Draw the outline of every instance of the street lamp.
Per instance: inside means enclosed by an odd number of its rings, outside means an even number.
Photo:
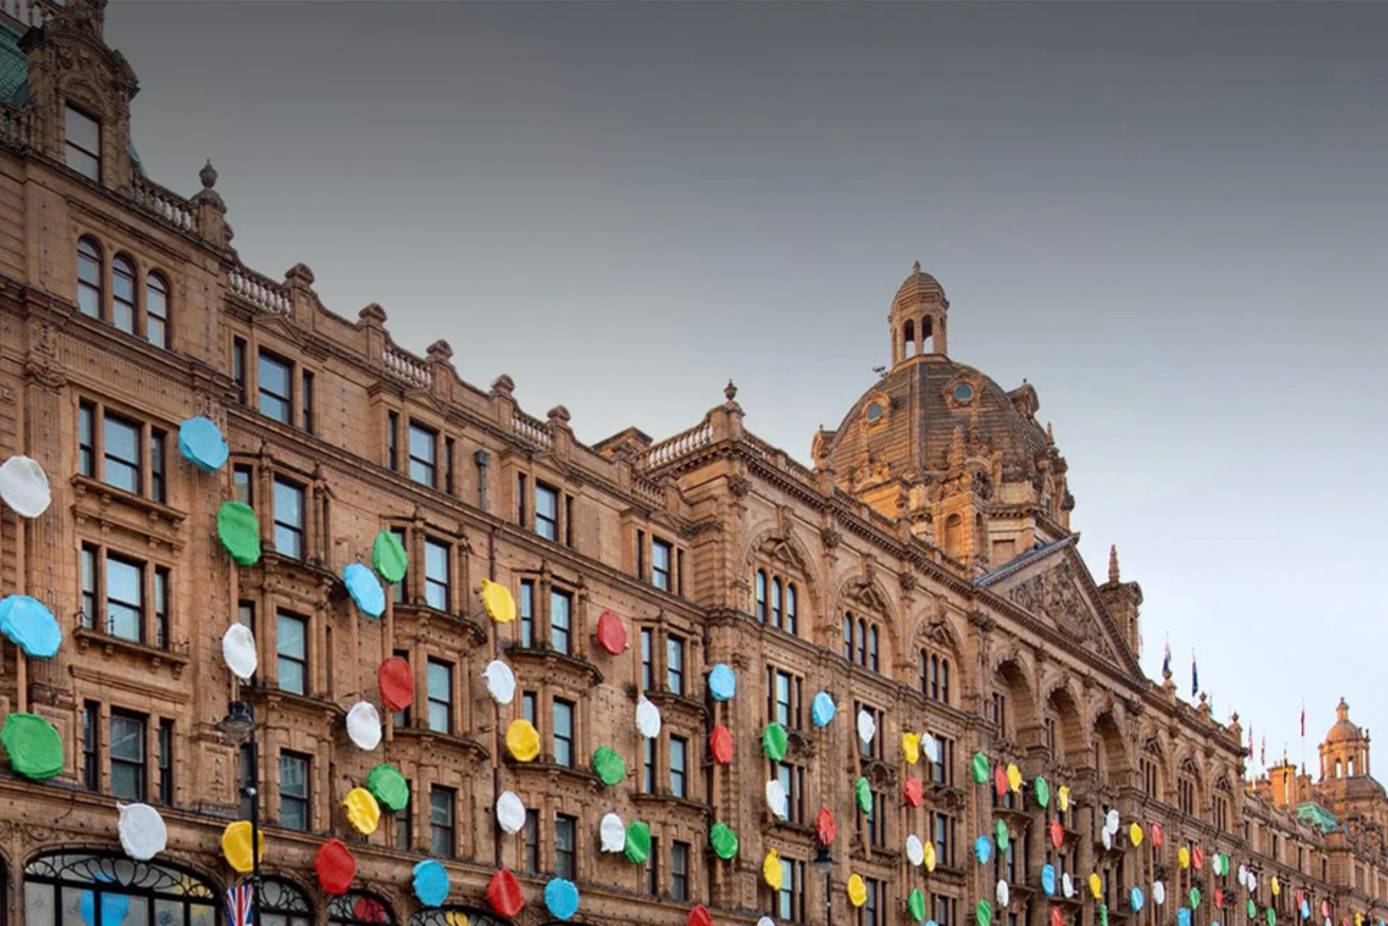
[[[250,747],[250,780],[242,783],[240,789],[241,795],[249,798],[251,802],[250,822],[251,828],[252,883],[253,898],[252,909],[254,926],[261,926],[259,846],[260,842],[258,782],[259,775],[258,744],[255,735],[256,724],[252,704],[241,700],[234,700],[229,703],[228,714],[216,726],[238,749],[248,743]]]
[[[826,926],[832,926],[832,892],[831,877],[834,861],[827,846],[820,846],[812,863],[816,872],[823,875],[825,883],[825,902]]]

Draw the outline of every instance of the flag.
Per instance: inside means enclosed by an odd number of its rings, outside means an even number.
[[[227,913],[227,926],[251,926],[253,919],[253,898],[254,886],[249,881],[226,890]]]
[[[1164,655],[1162,667],[1162,673],[1164,679],[1171,675],[1171,654],[1169,640],[1165,643],[1164,651]]]
[[[1306,734],[1306,730],[1305,726],[1306,720],[1306,714],[1303,700],[1301,709],[1300,720],[1300,735],[1304,738]]]
[[[1196,651],[1192,650],[1192,673],[1191,696],[1194,699],[1198,694],[1199,687],[1198,684],[1198,671],[1195,653]]]
[[[1266,735],[1264,734],[1261,739],[1260,754],[1260,764],[1266,767]]]

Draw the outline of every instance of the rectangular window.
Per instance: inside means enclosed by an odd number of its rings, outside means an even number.
[[[767,712],[770,719],[790,729],[798,729],[801,725],[801,701],[803,681],[800,677],[768,665],[767,670]]]
[[[450,549],[447,544],[430,538],[425,538],[425,601],[428,606],[443,611],[449,610],[451,598],[451,576]]]
[[[447,437],[445,443],[443,462],[444,474],[444,491],[451,495],[455,494],[455,476],[454,472],[455,444],[453,437]]]
[[[274,545],[277,552],[295,559],[303,559],[305,555],[305,492],[304,487],[277,476],[274,481]]]
[[[681,695],[685,694],[685,640],[681,637],[672,634],[667,636],[666,656],[667,690],[672,693]]]
[[[550,618],[551,646],[555,651],[566,654],[571,653],[571,619],[572,597],[569,593],[557,590],[551,590],[550,603]]]
[[[248,351],[246,341],[239,337],[234,337],[232,347],[232,365],[233,379],[236,386],[238,402],[243,405],[247,404],[247,359]]]
[[[558,540],[558,492],[553,488],[537,480],[535,484],[535,532],[541,536],[551,540]]]
[[[660,893],[659,844],[658,839],[652,838],[645,868],[646,890],[650,897],[657,897]]]
[[[672,590],[672,569],[673,549],[671,544],[665,541],[653,538],[652,542],[651,565],[651,581],[656,587],[668,592]]]
[[[387,457],[387,465],[393,471],[400,471],[398,452],[399,412],[389,411],[387,415],[387,431],[386,435]]]
[[[776,775],[788,797],[788,808],[787,819],[793,823],[803,823],[804,817],[805,770],[801,766],[782,763],[777,766]]]
[[[573,547],[574,545],[575,524],[574,515],[574,497],[565,495],[565,515],[564,519],[565,531],[565,537],[564,542],[566,546]]]
[[[867,713],[875,723],[878,735],[874,736],[870,743],[858,738],[860,753],[864,758],[882,758],[882,744],[885,737],[885,731],[883,727],[883,712],[879,709],[860,703],[855,703],[854,718],[858,717],[862,713]]]
[[[110,635],[134,642],[144,642],[143,614],[144,610],[143,569],[142,564],[108,553],[106,559],[104,590],[107,610],[106,631]]]
[[[276,655],[278,685],[280,690],[300,695],[306,694],[307,682],[307,621],[304,617],[281,611],[277,615]]]
[[[643,793],[654,793],[655,789],[656,765],[656,740],[649,738],[642,738],[643,758],[641,788]]]
[[[233,487],[235,500],[252,507],[254,503],[253,472],[252,466],[245,464],[235,464],[233,468]]]
[[[933,836],[938,864],[951,868],[955,862],[953,849],[954,841],[955,822],[951,816],[941,813],[933,813]]]
[[[688,742],[684,737],[671,736],[669,746],[670,792],[672,796],[680,798],[687,798],[687,764]]]
[[[670,866],[671,875],[670,894],[671,898],[677,901],[687,901],[690,895],[689,886],[689,878],[690,844],[683,842],[676,841],[671,843]]]
[[[782,857],[780,861],[782,883],[777,898],[777,911],[780,919],[790,922],[800,922],[804,921],[805,905],[805,862]]]
[[[144,801],[146,793],[146,751],[145,747],[146,723],[145,716],[113,709],[110,718],[110,742],[111,794],[118,798],[131,801]]]
[[[885,890],[885,884],[881,880],[868,878],[865,882],[867,890],[865,903],[858,910],[858,926],[885,926],[886,905]]]
[[[527,809],[523,833],[524,845],[523,869],[526,874],[536,874],[540,871],[539,850],[539,814],[537,810]]]
[[[450,735],[453,731],[452,718],[453,688],[453,668],[452,664],[429,658],[427,665],[427,705],[429,730]]]
[[[935,920],[938,926],[955,926],[955,898],[945,895],[934,895]]]
[[[392,602],[401,603],[406,600],[406,587],[411,580],[408,574],[398,582],[390,583],[389,590]],[[401,548],[405,550],[408,558],[410,549],[409,538],[405,528],[391,527],[389,532],[399,541]]]
[[[555,697],[552,708],[552,746],[555,764],[572,767],[574,752],[574,703]]]
[[[456,853],[455,811],[456,793],[454,789],[435,785],[430,788],[429,800],[430,806],[430,847],[432,855],[439,858],[453,858]]]
[[[437,464],[437,432],[411,420],[408,431],[409,473],[410,480],[431,487],[436,486]]]
[[[395,727],[407,727],[410,722],[410,708],[409,705],[393,714],[393,723]],[[395,650],[392,656],[402,659],[407,663],[410,663],[409,652],[405,650]]]
[[[306,370],[301,373],[300,403],[302,427],[304,431],[311,434],[314,430],[314,418],[313,414],[314,394],[313,384],[314,377],[312,372]]]
[[[538,695],[532,691],[524,691],[521,697],[521,716],[534,726],[538,726],[537,711]]]
[[[527,579],[521,581],[519,589],[520,597],[518,604],[520,629],[520,644],[524,647],[532,647],[534,643],[534,626],[535,622],[534,607],[534,599],[535,583],[531,580]]]
[[[555,875],[568,880],[576,880],[576,842],[577,818],[566,814],[556,814],[555,823]]]
[[[955,744],[953,739],[936,734],[935,738],[938,751],[938,761],[933,763],[932,774],[932,779],[935,784],[949,786],[954,785],[954,764]]]
[[[153,500],[163,504],[166,500],[165,458],[166,436],[162,430],[151,428],[150,433],[150,469],[151,473],[150,496]]]
[[[654,629],[643,626],[640,630],[640,644],[642,691],[650,691],[653,684],[653,645]]]
[[[96,548],[84,544],[80,551],[81,613],[81,627],[94,630],[96,616],[99,610],[97,580],[97,566],[98,552]]]
[[[100,768],[99,729],[100,706],[97,702],[85,701],[81,716],[82,730],[82,784],[85,789],[94,792],[100,790]]]
[[[645,555],[646,540],[644,531],[638,530],[636,533],[636,575],[639,580],[645,577]]]
[[[169,630],[170,626],[169,609],[169,570],[162,567],[155,567],[153,574],[153,604],[154,632],[155,636],[154,645],[159,648],[167,648],[169,643]]]
[[[255,618],[255,602],[247,600],[238,601],[237,622],[250,629],[254,634],[257,630]]]
[[[293,397],[292,392],[292,363],[261,349],[258,358],[258,409],[260,413],[286,425],[292,424]]]
[[[95,408],[90,402],[83,401],[79,403],[78,418],[79,470],[80,475],[96,478],[94,434]]]
[[[65,164],[91,180],[101,182],[101,122],[69,104],[65,111]]]
[[[141,425],[108,413],[104,415],[102,432],[103,444],[103,469],[102,480],[107,484],[134,494],[141,494],[143,490],[143,480],[141,462]]]
[[[310,827],[310,776],[311,760],[309,756],[285,751],[280,755],[280,803],[279,824],[289,829],[307,831]]]
[[[158,800],[163,804],[172,805],[174,796],[173,761],[174,723],[172,719],[165,718],[160,721],[158,729],[158,754],[157,758],[159,775],[158,790]]]
[[[394,824],[395,848],[408,851],[412,848],[412,826],[413,802],[407,793],[405,805],[399,810],[394,812]]]
[[[527,492],[527,477],[523,474],[518,474],[517,479],[517,523],[523,528],[528,528],[527,513],[527,504],[526,500]]]

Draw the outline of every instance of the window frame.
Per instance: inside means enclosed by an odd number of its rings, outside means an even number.
[[[110,794],[118,799],[135,802],[144,802],[149,792],[148,745],[148,716],[142,713],[114,707],[109,710],[107,722],[109,737],[108,751]],[[116,727],[118,721],[130,725],[136,738],[136,752],[134,757],[118,754]],[[125,792],[118,790],[117,781],[117,766],[131,770],[134,776],[134,792]]]
[[[426,726],[430,731],[453,736],[455,728],[454,720],[455,672],[455,664],[432,656],[426,660]],[[436,692],[434,683],[436,678],[444,678],[447,690],[441,694]],[[443,712],[442,728],[436,725],[436,710]]]
[[[555,765],[573,768],[577,752],[577,716],[576,703],[563,698],[551,698],[551,757]],[[562,734],[559,719],[561,706],[565,710],[567,717],[567,731]],[[563,743],[565,755],[561,757],[559,746]]]
[[[275,660],[276,666],[275,680],[279,690],[291,694],[307,697],[311,688],[310,671],[310,638],[311,624],[308,616],[279,607],[276,612]],[[297,653],[285,651],[285,636],[283,629],[286,623],[298,624],[301,629],[302,652]],[[300,679],[298,690],[285,686],[285,674],[283,670],[286,664],[297,667]]]
[[[105,138],[104,126],[100,117],[92,115],[90,111],[68,100],[64,100],[64,164],[84,177],[98,184],[102,182],[104,171],[103,149]],[[73,139],[73,116],[88,121],[96,131],[95,150],[90,150],[81,143]],[[74,163],[72,156],[73,152],[92,161],[91,172],[85,167]]]
[[[412,482],[431,488],[436,488],[439,468],[439,446],[440,430],[411,417],[407,422],[406,445],[406,475]],[[428,441],[428,457],[416,455],[416,436]]]
[[[290,427],[294,427],[295,409],[295,364],[293,360],[260,345],[255,352],[256,390],[256,410],[258,414]],[[273,366],[283,367],[286,393],[282,395],[272,391],[265,385],[264,367],[268,363]],[[265,400],[267,396],[273,401],[283,403],[283,418],[266,410]]]
[[[279,806],[277,822],[282,827],[299,832],[311,832],[313,827],[312,784],[313,758],[310,754],[282,749],[279,754],[279,776],[277,781]],[[302,768],[303,793],[287,792],[285,786],[286,776],[285,771],[287,766]],[[288,821],[285,809],[287,803],[298,809],[302,816],[302,827]]]
[[[272,479],[272,542],[275,552],[292,559],[303,561],[309,558],[308,542],[309,532],[308,527],[309,487],[277,472]],[[297,522],[282,519],[281,490],[296,495],[298,503],[298,517]],[[294,539],[297,550],[292,552],[281,548],[281,532]]]
[[[457,857],[457,789],[435,783],[430,785],[429,794],[429,813],[430,847],[431,854],[438,858],[451,859]],[[437,819],[446,813],[446,819]]]

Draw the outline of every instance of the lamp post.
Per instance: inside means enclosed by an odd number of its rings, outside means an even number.
[[[826,926],[832,926],[832,892],[831,877],[834,860],[827,846],[820,846],[812,863],[816,871],[823,875],[825,883],[825,906]]]
[[[250,749],[250,780],[241,784],[240,793],[251,800],[250,824],[251,828],[252,886],[252,910],[254,926],[261,926],[259,846],[259,807],[258,784],[259,776],[258,745],[255,734],[256,724],[252,705],[242,699],[229,702],[228,713],[216,726],[239,749],[248,742]]]

